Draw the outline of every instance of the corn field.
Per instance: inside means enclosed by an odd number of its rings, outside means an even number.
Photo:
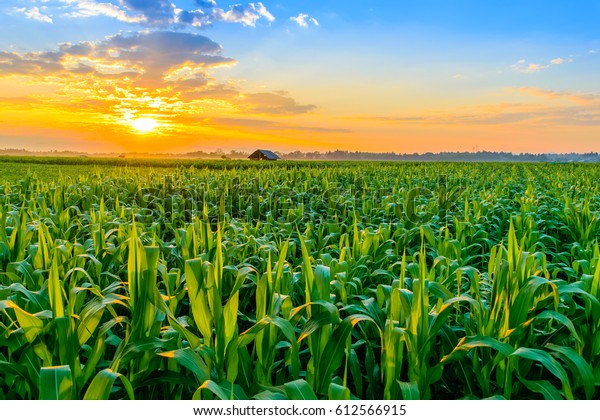
[[[217,162],[213,165],[164,167],[66,166],[56,177],[45,178],[42,171],[11,177],[11,163],[3,163],[0,188],[0,399],[600,399],[600,189],[600,166],[580,164],[346,163],[276,163]]]

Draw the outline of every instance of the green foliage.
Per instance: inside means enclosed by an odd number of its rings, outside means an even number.
[[[27,161],[35,171],[18,174],[18,160],[2,162],[0,194],[0,398],[18,399],[418,399],[501,398],[600,399],[600,311],[599,188],[600,168],[595,165],[390,163],[306,163],[105,161],[82,159],[70,167],[67,160]]]

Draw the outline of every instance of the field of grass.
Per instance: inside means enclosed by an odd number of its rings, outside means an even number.
[[[600,187],[600,166],[580,164],[351,163],[164,162],[9,160],[0,161],[0,399],[466,399],[600,399]]]

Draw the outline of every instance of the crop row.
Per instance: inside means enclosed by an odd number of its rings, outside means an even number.
[[[358,398],[365,399],[514,398],[600,398],[600,335],[599,166],[585,165],[469,164],[356,164],[248,166],[232,164],[226,169],[182,167],[169,170],[111,168],[48,181],[30,174],[18,182],[6,182],[0,192],[0,397],[12,399],[63,398],[209,399]]]

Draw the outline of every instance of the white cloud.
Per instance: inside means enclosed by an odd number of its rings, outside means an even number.
[[[29,9],[23,8],[14,8],[15,11],[23,14],[30,19],[35,20],[46,23],[54,23],[51,17],[42,13],[38,7],[33,7]]]
[[[255,26],[257,21],[262,18],[264,18],[271,22],[275,20],[275,18],[260,1],[257,3],[250,3],[246,5],[238,4],[231,6],[228,11],[225,11],[217,8],[213,9],[213,16],[218,20],[234,23],[241,23],[247,26]]]
[[[309,25],[309,23],[314,25],[315,26],[319,26],[319,22],[314,18],[309,16],[310,15],[303,13],[301,13],[297,16],[293,16],[289,19],[295,22],[302,28],[307,28]]]
[[[537,72],[548,67],[549,66],[545,66],[538,64],[529,64],[524,71],[529,73],[533,72]]]
[[[196,10],[187,10],[180,8],[170,0],[106,0],[102,1],[90,0],[58,0],[62,5],[63,12],[67,8],[66,17],[85,17],[104,16],[113,18],[126,23],[136,23],[151,27],[179,27],[187,25],[198,27],[205,27],[216,21],[221,21],[241,24],[254,27],[259,20],[264,19],[270,22],[276,19],[262,2],[256,2],[244,4],[235,4],[226,9],[218,8],[215,0],[195,0]]]
[[[87,17],[104,16],[113,18],[126,23],[137,23],[144,22],[148,19],[141,15],[132,16],[127,13],[116,5],[109,3],[98,3],[94,1],[86,0],[62,0],[62,2],[73,6],[74,10],[66,14],[67,17]]]
[[[14,75],[37,76],[41,79],[46,76],[59,77],[69,80],[77,79],[87,74],[92,78],[107,80],[114,76],[121,78],[126,77],[147,87],[156,87],[168,82],[186,80],[203,81],[206,77],[208,69],[234,65],[236,61],[221,55],[222,47],[210,39],[199,34],[165,31],[141,32],[134,35],[115,35],[100,42],[83,42],[75,44],[68,43],[60,44],[58,50],[35,52],[24,54],[5,51],[0,51],[0,77]]]
[[[571,63],[574,61],[572,58],[564,59],[559,57],[549,61],[547,64],[533,63],[527,63],[525,59],[521,59],[511,66],[511,70],[523,73],[535,73],[547,69],[552,66],[561,65],[567,63]]]
[[[168,0],[119,0],[120,4],[124,6],[128,10],[134,13],[138,13],[144,17],[147,23],[157,26],[166,26],[173,23],[175,21],[176,9],[175,5]]]

